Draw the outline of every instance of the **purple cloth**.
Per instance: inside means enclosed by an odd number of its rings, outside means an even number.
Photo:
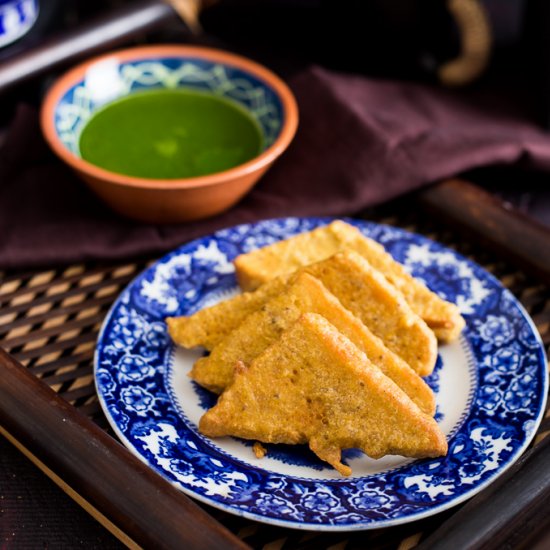
[[[186,224],[157,226],[126,220],[112,213],[95,198],[72,172],[51,153],[40,135],[36,111],[26,106],[19,107],[0,153],[0,268],[27,268],[95,259],[117,259],[169,250],[188,240],[237,223],[279,216],[349,215],[430,183],[482,166],[513,164],[550,171],[550,136],[533,124],[517,105],[502,98],[475,92],[451,91],[420,84],[375,80],[360,76],[337,74],[315,66],[293,78],[290,83],[300,106],[300,125],[295,140],[287,151],[249,194],[231,210],[211,219]]]

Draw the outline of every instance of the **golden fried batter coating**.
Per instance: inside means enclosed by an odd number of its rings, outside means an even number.
[[[323,260],[342,250],[342,239],[340,234],[333,230],[335,222],[333,223],[270,245],[238,256],[233,261],[239,286],[244,290],[252,290],[275,277],[293,272],[305,265]]]
[[[446,342],[454,340],[458,337],[465,324],[457,306],[442,299],[430,290],[420,281],[414,278],[376,242],[362,235],[358,229],[342,221],[335,221],[328,225],[237,257],[234,262],[239,283],[244,290],[250,290],[275,277],[294,271],[302,266],[325,259],[344,249],[354,250],[364,257],[374,268],[382,272],[387,279],[404,294],[405,298],[414,311],[423,318],[440,340]]]
[[[388,348],[400,357],[421,376],[430,375],[435,365],[437,354],[437,342],[434,334],[423,321],[410,307],[400,292],[386,280],[384,276],[358,254],[352,251],[344,251],[336,254],[327,260],[306,266],[302,270],[318,278],[340,301],[348,309],[353,313],[377,336],[381,339]]]
[[[233,377],[234,365],[239,361],[247,365],[270,345],[303,314],[313,312],[323,316],[367,355],[373,364],[379,368],[410,396],[420,409],[429,414],[433,414],[435,410],[435,401],[432,391],[410,366],[392,352],[355,316],[342,306],[340,302],[318,279],[307,273],[300,273],[284,292],[268,301],[262,308],[247,318],[243,323],[216,346],[210,355],[199,359],[194,365],[190,375],[196,382],[213,391],[220,393],[229,385]]]
[[[351,474],[351,468],[341,463],[341,449],[359,448],[374,459],[389,454],[397,454],[416,458],[441,456],[447,453],[447,442],[433,418],[421,412],[400,388],[371,363],[365,354],[320,315],[306,313],[272,345],[268,348],[247,367],[239,363],[232,383],[219,399],[217,405],[205,413],[199,424],[199,431],[210,438],[229,435],[271,443],[308,443],[313,452],[346,476]]]
[[[256,441],[253,446],[253,452],[256,457],[256,458],[260,459],[264,457],[267,453],[267,450],[260,442]]]
[[[213,349],[226,335],[237,327],[248,315],[261,307],[267,300],[281,292],[286,286],[285,278],[276,278],[252,292],[246,292],[203,309],[190,316],[170,317],[166,319],[170,336],[175,343],[189,349],[198,346],[202,346],[209,350]]]
[[[457,339],[465,324],[458,307],[454,304],[442,299],[438,295],[431,291],[419,280],[411,276],[400,263],[396,261],[384,250],[383,246],[371,239],[364,237],[357,228],[338,221],[333,223],[333,230],[349,248],[354,250],[366,259],[373,267],[381,272],[396,288],[400,290],[411,307],[426,323],[435,333],[438,339],[444,342],[449,342]]]

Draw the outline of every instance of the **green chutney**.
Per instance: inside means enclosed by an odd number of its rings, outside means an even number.
[[[234,102],[211,94],[186,90],[158,89],[135,93],[107,105],[93,115],[82,130],[79,143],[81,157],[99,167],[118,173],[142,178],[163,179],[187,178],[215,173],[237,166],[257,156],[263,146],[262,132],[258,124],[246,110]]]

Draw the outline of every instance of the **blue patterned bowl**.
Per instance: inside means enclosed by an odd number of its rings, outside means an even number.
[[[94,192],[116,211],[124,215],[149,222],[168,223],[192,220],[211,216],[232,206],[249,190],[290,143],[296,131],[298,120],[297,106],[292,94],[285,84],[269,70],[247,59],[223,51],[191,46],[167,45],[137,47],[104,55],[79,65],[61,77],[48,92],[42,108],[41,122],[44,135],[55,153],[81,176]],[[192,178],[166,180],[140,178],[114,173],[91,164],[80,157],[78,144],[81,130],[93,114],[105,104],[145,89],[180,87],[209,92],[236,101],[256,119],[263,133],[264,148],[257,157],[239,166],[218,173]]]

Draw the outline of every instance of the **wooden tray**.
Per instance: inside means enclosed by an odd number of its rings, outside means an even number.
[[[256,523],[195,503],[139,461],[115,440],[101,411],[94,388],[92,362],[95,343],[102,320],[117,295],[150,261],[143,260],[110,264],[87,264],[37,271],[0,274],[0,345],[5,351],[0,350],[0,431],[16,446],[81,505],[128,546],[200,548],[228,547],[243,548],[410,548],[418,544],[427,548],[482,548],[523,547],[548,527],[543,501],[550,496],[550,438],[543,439],[550,428],[548,409],[532,448],[507,474],[466,504],[427,519],[393,528],[353,533],[326,533],[304,532]],[[366,218],[407,228],[439,241],[480,263],[516,295],[531,315],[548,350],[550,343],[550,231],[521,217],[473,185],[453,179],[408,198],[362,214]]]

